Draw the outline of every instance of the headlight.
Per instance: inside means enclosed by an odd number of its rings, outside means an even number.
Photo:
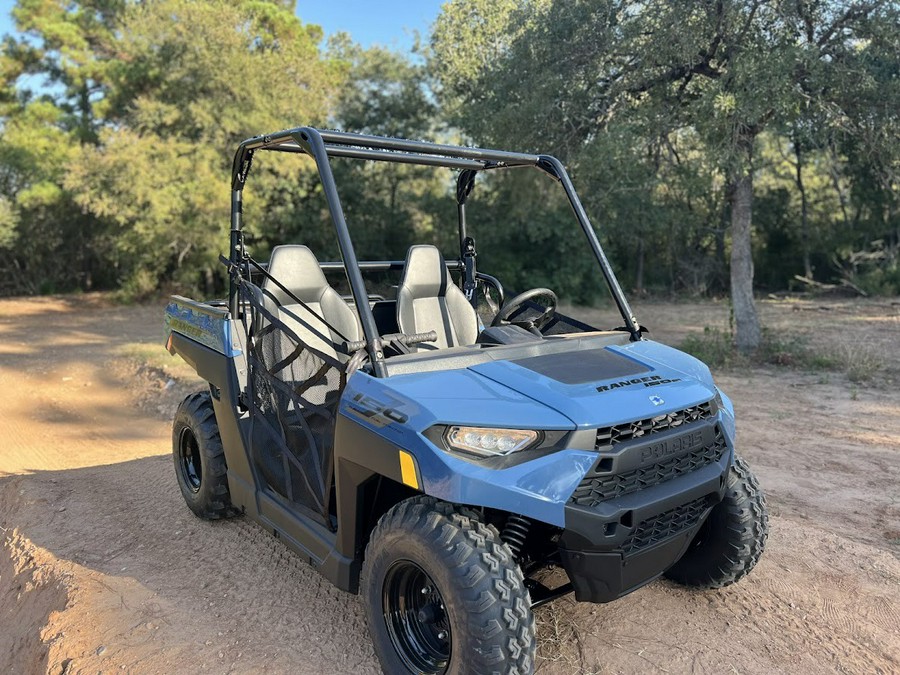
[[[714,401],[718,410],[724,410],[725,408],[724,402],[721,391],[717,387],[715,395]]]
[[[452,426],[447,429],[445,436],[446,443],[449,448],[483,457],[502,456],[530,447],[540,438],[538,432],[531,430],[522,430],[470,427],[466,426]]]

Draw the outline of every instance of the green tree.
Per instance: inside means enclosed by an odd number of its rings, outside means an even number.
[[[136,293],[152,290],[163,276],[192,286],[200,281],[210,293],[221,283],[222,272],[216,262],[227,236],[231,160],[238,141],[253,135],[326,119],[329,99],[344,76],[340,65],[321,56],[318,46],[322,36],[319,27],[303,25],[295,16],[290,3],[253,1],[233,3],[216,1],[199,3],[186,0],[162,0],[152,3],[128,5],[117,28],[116,59],[106,70],[108,89],[96,106],[104,121],[96,146],[85,148],[66,174],[64,185],[81,209],[109,226],[112,260]],[[275,188],[284,181],[296,180],[296,167],[270,162],[255,173],[247,208],[262,215],[284,194]]]
[[[95,142],[98,122],[95,108],[106,92],[106,77],[109,66],[116,58],[116,39],[115,29],[126,4],[124,0],[81,0],[74,2],[59,0],[20,0],[11,13],[22,38],[7,41],[7,56],[18,63],[22,73],[45,78],[47,84],[53,92],[53,101],[68,117],[60,122],[82,142]]]
[[[451,245],[455,231],[455,203],[450,194],[452,177],[446,170],[398,164],[336,159],[332,163],[346,216],[360,255],[370,259],[403,259],[410,242],[431,240],[444,247],[445,251],[455,253],[459,243]],[[351,43],[348,36],[336,36],[331,43],[332,53],[350,66],[348,80],[337,99],[332,119],[337,127],[360,133],[416,139],[432,139],[441,132],[436,105],[430,89],[425,65],[413,62],[403,55],[381,48],[362,49]]]
[[[761,0],[718,0],[700,3],[671,3],[660,0],[584,2],[541,1],[496,3],[478,0],[448,3],[437,22],[432,40],[433,66],[443,86],[442,95],[459,126],[481,141],[537,149],[550,149],[578,164],[626,123],[635,134],[631,145],[650,149],[679,143],[687,134],[701,141],[706,163],[722,175],[731,223],[731,289],[738,347],[747,351],[759,345],[760,331],[753,300],[752,219],[758,138],[767,129],[781,131],[812,113],[834,125],[846,114],[844,106],[864,60],[850,54],[869,51],[877,33],[870,26],[881,25],[883,41],[898,20],[895,2],[765,2]],[[703,218],[714,223],[715,209]]]
[[[95,104],[102,94],[105,69],[113,41],[112,27],[123,3],[106,0],[72,3],[50,0],[23,0],[11,11],[19,35],[5,37],[0,58],[2,132],[0,139],[0,190],[7,214],[4,239],[9,252],[4,261],[9,292],[52,290],[76,286],[91,287],[97,273],[104,277],[91,244],[97,233],[94,222],[79,209],[61,184],[68,166],[76,159],[80,145],[96,142],[97,123]]]

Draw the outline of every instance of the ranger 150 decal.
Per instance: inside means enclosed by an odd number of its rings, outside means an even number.
[[[676,378],[666,379],[658,375],[655,375],[619,381],[608,385],[602,385],[597,387],[597,392],[605,392],[620,388],[643,384],[644,387],[652,387],[681,381],[680,378]]]
[[[382,427],[394,422],[401,424],[405,423],[410,417],[390,405],[401,405],[401,402],[392,400],[388,403],[383,402],[371,396],[359,392],[352,396],[347,406],[347,411],[369,421],[377,427]]]

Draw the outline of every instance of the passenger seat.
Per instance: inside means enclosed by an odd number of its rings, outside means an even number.
[[[279,318],[307,345],[342,362],[346,362],[349,356],[338,351],[334,346],[343,344],[345,338],[349,341],[360,341],[362,333],[356,314],[338,292],[329,285],[315,256],[308,247],[300,245],[280,245],[273,249],[268,268],[268,272],[307,306],[342,334],[337,334],[266,277],[262,287],[264,294],[277,303]],[[330,338],[330,342],[322,338]]]

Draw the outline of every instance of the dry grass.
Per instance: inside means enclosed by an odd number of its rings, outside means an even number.
[[[856,383],[862,383],[871,379],[884,365],[883,358],[873,346],[864,342],[852,341],[846,341],[836,345],[833,351],[833,357],[837,364],[838,369],[845,373],[850,381]]]
[[[191,381],[197,380],[196,372],[180,357],[171,355],[162,344],[156,344],[140,342],[133,342],[122,345],[117,349],[118,355],[134,362],[139,366],[157,371],[167,379]]]
[[[809,340],[804,336],[789,332],[764,330],[762,342],[757,352],[751,355],[742,355],[735,350],[731,333],[707,327],[702,334],[690,334],[680,345],[681,349],[697,357],[711,367],[725,370],[743,368],[755,365],[770,365],[793,368],[810,372],[829,371],[844,373],[850,381],[857,384],[868,382],[885,365],[883,357],[876,345],[858,339],[844,338],[828,346],[810,344]]]
[[[593,675],[603,672],[602,666],[587,664],[583,638],[592,635],[578,626],[575,619],[576,613],[572,611],[573,598],[565,597],[538,609],[535,613],[535,623],[538,646],[536,671],[539,672],[550,664],[554,664],[554,672],[566,671],[576,675]]]

